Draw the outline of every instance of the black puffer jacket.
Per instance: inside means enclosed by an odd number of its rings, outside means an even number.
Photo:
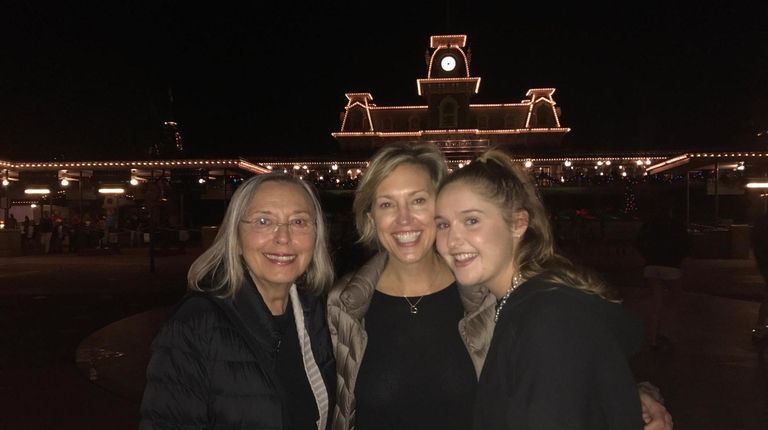
[[[153,342],[151,359],[147,371],[147,384],[141,406],[141,429],[287,429],[284,413],[283,391],[275,370],[275,348],[278,342],[271,327],[272,319],[248,276],[246,283],[231,300],[221,299],[205,294],[190,294],[182,301]],[[320,371],[329,400],[328,410],[332,410],[335,390],[335,364],[326,322],[324,300],[299,291],[305,324],[315,362]]]

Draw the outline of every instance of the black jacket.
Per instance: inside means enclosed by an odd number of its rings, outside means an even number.
[[[147,371],[147,383],[141,405],[141,429],[288,429],[283,414],[283,391],[275,370],[275,358],[278,341],[274,334],[272,318],[248,276],[245,283],[232,299],[220,299],[208,294],[190,293],[179,305],[153,342],[151,359]],[[335,391],[335,365],[326,321],[324,299],[299,291],[306,327],[315,361],[319,369],[329,396],[329,410],[333,410],[333,395]]]
[[[640,323],[619,305],[569,287],[545,282],[535,278],[525,283],[513,292],[502,309],[479,381],[477,390],[474,429],[554,430],[558,429],[583,430],[620,429],[643,429],[638,391],[625,356],[637,350],[641,340]]]

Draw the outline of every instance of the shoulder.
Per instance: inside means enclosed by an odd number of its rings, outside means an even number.
[[[386,253],[379,253],[367,262],[357,270],[346,275],[338,280],[329,294],[328,299],[328,307],[338,307],[349,310],[351,312],[361,307],[366,307],[372,295],[377,283],[386,264],[387,258]]]
[[[217,303],[226,300],[210,296],[203,293],[190,293],[181,300],[172,311],[160,331],[155,341],[157,343],[187,343],[206,342],[215,332],[220,331],[226,326],[230,326],[229,320],[226,316],[221,305]]]
[[[592,328],[603,323],[603,314],[613,307],[620,307],[620,305],[609,302],[596,295],[587,293],[569,286],[533,279],[522,286],[519,296],[515,298],[509,311],[513,313],[513,319],[522,324],[521,328],[536,335],[550,334],[559,336],[577,329]],[[620,308],[615,310],[620,313]]]
[[[636,350],[641,339],[641,323],[637,317],[626,310],[621,304],[608,301],[598,296],[565,285],[537,281],[528,286],[515,306],[514,316],[510,318],[516,326],[516,336],[534,339],[545,337],[567,342],[571,338],[578,338],[580,342],[590,342],[599,343],[606,342],[617,343],[627,355]]]

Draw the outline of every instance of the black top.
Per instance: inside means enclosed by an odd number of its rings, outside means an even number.
[[[291,425],[286,410],[290,402],[276,370],[275,349],[277,343],[272,316],[267,310],[249,276],[245,275],[244,283],[232,299],[225,299],[204,293],[189,293],[170,317],[153,342],[151,359],[147,369],[147,382],[142,400],[140,429],[202,428],[217,429],[282,429]],[[325,304],[323,299],[298,290],[304,314],[305,326],[309,335],[313,354],[329,393],[329,408],[333,410],[335,387],[335,363],[325,315]]]
[[[642,429],[641,410],[637,389],[625,355],[635,352],[641,341],[640,322],[619,305],[569,287],[550,283],[535,278],[523,284],[509,297],[500,314],[478,385],[474,429],[562,430]]]
[[[304,365],[292,306],[289,300],[285,314],[277,316],[272,316],[279,340],[276,352],[276,372],[286,394],[286,415],[291,421],[284,423],[284,428],[293,430],[310,429],[317,430],[316,422],[319,417],[317,405],[306,374],[304,370]]]
[[[359,430],[394,429],[467,429],[471,427],[472,408],[476,383],[475,371],[458,331],[458,323],[464,313],[456,284],[452,284],[441,291],[425,296],[418,302],[418,314],[411,314],[408,302],[402,297],[390,296],[375,290],[365,321],[368,340],[355,388],[357,425]],[[408,298],[413,304],[420,298]]]

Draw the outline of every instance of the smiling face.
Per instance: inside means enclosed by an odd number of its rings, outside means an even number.
[[[388,253],[391,259],[406,264],[419,262],[431,254],[435,236],[434,210],[435,206],[435,188],[427,170],[414,164],[402,164],[397,167],[381,182],[376,190],[370,214],[375,224],[379,242]]]
[[[437,234],[436,243],[438,251],[450,267],[459,283],[463,285],[483,285],[498,297],[502,296],[510,287],[515,270],[513,261],[514,251],[527,226],[527,213],[523,212],[513,217],[515,221],[515,227],[510,226],[505,219],[502,211],[497,205],[478,194],[472,187],[460,181],[447,185],[439,194],[436,205],[436,216]]]
[[[288,228],[288,223],[295,223],[305,220],[315,220],[311,201],[303,190],[298,185],[276,181],[263,183],[255,193],[242,219],[251,223],[239,222],[239,239],[243,257],[259,289],[289,288],[293,283],[309,266],[314,251],[315,233],[314,228],[310,228],[302,234]],[[263,217],[280,224],[274,232],[270,229],[260,231],[255,223],[250,221],[258,220]]]

